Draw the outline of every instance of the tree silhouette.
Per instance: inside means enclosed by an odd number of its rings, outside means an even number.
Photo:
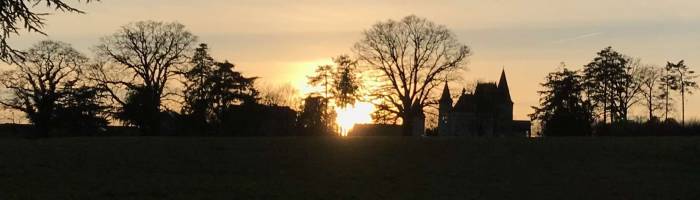
[[[130,87],[123,104],[121,106],[116,114],[115,118],[127,125],[133,125],[142,129],[143,134],[156,134],[154,131],[159,128],[161,118],[159,107],[158,109],[159,100],[154,98],[154,92],[151,88],[143,86],[137,86],[135,87]]]
[[[374,123],[381,124],[389,124],[394,125],[399,123],[400,122],[400,118],[397,113],[393,110],[392,106],[387,104],[386,102],[382,102],[382,103],[375,105],[375,111],[371,113],[371,116]]]
[[[309,95],[304,99],[304,103],[300,117],[301,127],[308,131],[319,131],[319,133],[329,133],[335,130],[331,127],[335,124],[335,121],[329,119],[331,118],[335,119],[335,116],[331,116],[334,110],[331,104],[332,95],[335,93],[335,81],[336,75],[334,66],[330,65],[318,65],[313,76],[308,76],[308,84],[314,86],[320,86],[324,88],[322,95],[313,94]]]
[[[587,100],[584,100],[584,95],[585,89],[582,76],[576,71],[571,71],[565,68],[561,71],[553,72],[548,75],[545,83],[540,84],[546,89],[538,92],[541,96],[539,107],[532,107],[536,111],[529,116],[534,120],[538,120],[541,124],[542,130],[542,134],[546,136],[575,136],[590,135],[591,131],[591,123],[593,122],[591,106]]]
[[[416,118],[423,116],[423,108],[435,102],[437,97],[431,95],[434,89],[443,81],[451,76],[451,72],[461,69],[470,53],[470,49],[465,45],[459,43],[453,33],[444,26],[438,25],[423,18],[411,15],[404,18],[400,21],[389,20],[375,24],[368,30],[364,31],[363,38],[355,44],[354,49],[359,60],[377,74],[379,74],[377,82],[380,86],[372,90],[372,95],[389,107],[384,111],[393,113],[402,119],[404,135],[411,135]]]
[[[289,107],[293,109],[297,109],[301,107],[302,101],[299,95],[299,90],[294,87],[291,84],[288,83],[280,85],[266,85],[258,86],[260,93],[260,103],[269,106],[282,106]]]
[[[315,71],[315,75],[307,77],[309,85],[314,86],[320,86],[324,88],[323,95],[324,98],[330,98],[332,92],[331,89],[333,89],[334,71],[333,66],[331,65],[318,65]]]
[[[587,93],[593,104],[597,106],[602,112],[603,122],[606,123],[609,115],[611,122],[617,122],[626,121],[629,107],[631,101],[640,90],[631,73],[632,69],[630,59],[626,56],[617,52],[610,47],[607,47],[599,52],[592,62],[584,66],[584,77]]]
[[[217,62],[214,69],[208,78],[207,85],[210,87],[212,104],[214,110],[220,110],[232,105],[251,104],[256,104],[259,93],[254,87],[254,83],[257,77],[245,77],[239,72],[234,70],[235,65],[225,60],[222,64]]]
[[[668,62],[666,66],[666,67],[663,68],[663,73],[660,79],[660,83],[659,88],[661,92],[658,97],[664,100],[664,121],[668,121],[669,119],[669,112],[671,111],[672,107],[673,99],[671,95],[671,90],[673,90],[672,88],[676,82],[676,77],[671,74],[672,67],[672,63]]]
[[[685,94],[692,94],[692,91],[698,88],[698,84],[693,80],[698,77],[693,70],[690,70],[685,64],[683,59],[677,63],[667,62],[667,68],[669,72],[669,79],[671,82],[670,88],[674,90],[678,90],[681,95],[681,109],[682,117],[681,124],[685,125]]]
[[[206,91],[207,87],[208,77],[212,72],[216,61],[208,54],[208,46],[202,43],[199,47],[195,49],[195,52],[190,62],[194,66],[186,72],[182,72],[185,79],[183,82],[184,88],[184,100],[182,110],[183,114],[191,116],[197,121],[204,124],[209,123],[207,122],[214,117],[209,115],[212,114],[209,109],[210,105],[207,101],[210,97],[207,95],[208,91]]]
[[[333,88],[332,92],[335,99],[335,104],[343,109],[349,105],[354,105],[358,98],[358,93],[361,85],[361,81],[357,74],[356,68],[357,62],[346,55],[341,55],[333,60],[337,65],[333,83]]]
[[[191,62],[194,66],[183,74],[186,79],[185,85],[183,113],[195,116],[198,120],[203,120],[207,123],[217,123],[221,122],[223,112],[232,105],[253,104],[257,101],[258,92],[254,87],[254,83],[257,77],[244,77],[241,73],[234,70],[235,66],[227,61],[222,63],[216,62],[211,58],[207,52],[208,48],[206,44],[202,44],[195,50],[195,54]]]
[[[623,81],[620,81],[621,91],[615,93],[616,97],[616,101],[620,103],[617,104],[617,111],[621,121],[627,121],[629,112],[631,108],[642,100],[639,96],[643,94],[643,87],[645,79],[643,72],[643,65],[638,58],[628,58],[627,66],[625,66],[624,70]]]
[[[329,109],[329,99],[317,94],[311,94],[304,99],[304,104],[301,112],[299,118],[300,127],[304,129],[307,135],[331,135],[335,133],[335,112],[331,109]]]
[[[0,22],[2,29],[2,34],[0,34],[0,60],[9,63],[16,63],[25,58],[25,55],[22,51],[15,49],[8,44],[8,40],[14,35],[19,35],[20,30],[24,29],[28,32],[34,32],[44,34],[43,30],[45,23],[44,16],[49,15],[35,10],[36,5],[43,4],[47,7],[60,12],[78,13],[82,13],[84,12],[69,5],[62,0],[2,0],[0,8]],[[84,2],[99,1],[97,0],[84,0]]]
[[[658,110],[662,109],[662,103],[656,100],[662,100],[661,95],[662,92],[660,91],[659,86],[663,73],[662,69],[652,66],[644,66],[639,69],[640,80],[641,84],[641,93],[644,99],[645,107],[648,112],[649,121],[657,119],[653,114]]]
[[[82,69],[87,61],[86,57],[65,43],[47,40],[39,42],[26,51],[25,59],[21,62],[17,63],[17,69],[4,72],[0,81],[1,84],[10,91],[10,95],[9,99],[3,99],[0,102],[4,106],[24,112],[32,123],[37,127],[39,136],[47,136],[52,127],[52,122],[55,118],[55,112],[57,109],[59,101],[63,98],[71,91],[70,89],[77,86],[82,74]]]
[[[92,76],[94,80],[98,81],[102,87],[108,91],[114,101],[123,107],[128,106],[122,91],[131,91],[131,94],[136,94],[148,102],[147,104],[136,104],[149,107],[140,108],[145,116],[141,119],[149,119],[147,123],[139,123],[146,134],[159,134],[159,113],[163,98],[171,94],[165,92],[169,80],[177,75],[175,68],[187,63],[187,56],[196,37],[186,30],[184,25],[177,23],[168,23],[149,21],[141,21],[126,25],[112,35],[102,38],[101,43],[95,48],[99,58],[107,62],[101,65],[96,65]]]
[[[64,97],[58,101],[55,117],[55,123],[58,127],[70,132],[71,135],[92,135],[104,131],[109,123],[106,117],[108,113],[106,112],[107,107],[103,101],[105,92],[98,88],[90,86],[79,86],[81,87],[70,88],[66,88]]]

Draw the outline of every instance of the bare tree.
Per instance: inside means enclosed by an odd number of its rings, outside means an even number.
[[[43,4],[48,7],[60,12],[77,13],[82,13],[84,12],[69,5],[62,0],[3,0],[0,4],[0,25],[2,28],[2,34],[0,34],[0,60],[9,63],[15,63],[24,59],[24,52],[13,48],[8,44],[8,40],[14,35],[19,35],[20,30],[24,29],[28,32],[34,32],[44,34],[43,30],[45,23],[44,16],[49,15],[35,10],[38,5]],[[85,2],[98,1],[96,0],[83,0]],[[81,2],[81,0],[76,1]]]
[[[82,72],[82,67],[87,61],[86,57],[74,49],[69,44],[53,41],[41,41],[27,51],[23,62],[16,63],[17,69],[9,71],[5,71],[2,75],[0,82],[10,92],[9,99],[1,99],[0,103],[6,107],[24,112],[32,123],[35,124],[38,129],[40,136],[47,136],[51,127],[50,123],[53,119],[57,106],[58,101],[67,94],[68,89],[76,86]]]
[[[662,104],[659,100],[661,96],[661,92],[659,86],[663,73],[662,69],[654,66],[642,66],[639,70],[640,79],[641,85],[641,93],[644,99],[645,107],[648,112],[649,120],[653,120],[657,118],[653,114],[658,110],[662,109]]]
[[[140,21],[126,25],[112,35],[102,38],[101,43],[95,48],[99,58],[106,62],[96,66],[91,77],[108,91],[114,101],[124,107],[127,103],[124,91],[144,91],[150,94],[143,94],[148,97],[152,105],[144,105],[144,109],[149,111],[154,119],[145,129],[151,134],[157,134],[159,125],[158,114],[162,105],[162,99],[172,94],[165,92],[169,81],[178,74],[175,69],[189,61],[187,57],[197,37],[185,29],[184,25],[177,23],[167,23],[151,21]]]
[[[625,68],[625,76],[622,77],[628,77],[626,81],[622,81],[618,83],[622,86],[622,91],[613,93],[618,96],[617,97],[619,105],[617,105],[618,109],[617,108],[618,115],[623,121],[628,119],[629,110],[641,100],[639,95],[641,95],[643,91],[643,85],[645,77],[642,73],[643,66],[639,58],[628,58],[627,65]]]
[[[399,124],[400,120],[400,118],[397,113],[389,104],[384,103],[380,103],[375,105],[376,110],[371,114],[372,119],[374,123],[381,124],[390,124],[392,125]]]
[[[373,25],[369,30],[364,31],[364,38],[355,44],[354,49],[359,60],[379,75],[376,81],[380,84],[373,90],[372,95],[385,105],[384,112],[392,113],[402,119],[403,135],[410,135],[414,125],[414,119],[423,116],[423,108],[436,102],[436,97],[431,95],[434,89],[442,82],[454,75],[453,72],[462,68],[471,52],[467,46],[458,42],[454,34],[442,25],[438,25],[426,19],[412,15],[406,17],[399,21],[390,20]]]
[[[290,84],[288,82],[287,84],[277,85],[267,84],[263,85],[259,85],[261,98],[260,102],[263,104],[273,106],[285,106],[289,107],[293,109],[298,109],[301,107],[302,101],[299,91]]]

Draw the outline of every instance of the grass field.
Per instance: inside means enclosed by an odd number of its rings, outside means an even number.
[[[368,137],[364,138],[73,138],[34,140],[10,139],[0,140],[0,199],[271,199],[546,199],[700,199],[700,138],[556,138],[532,140],[522,139],[479,138],[437,139]]]

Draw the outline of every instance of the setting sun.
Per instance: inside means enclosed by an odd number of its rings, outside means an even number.
[[[374,111],[374,107],[371,103],[361,102],[354,105],[356,106],[352,106],[345,108],[336,108],[337,117],[336,121],[340,128],[341,128],[340,133],[343,136],[347,136],[349,132],[353,127],[353,126],[357,124],[368,123],[372,123],[371,113]]]

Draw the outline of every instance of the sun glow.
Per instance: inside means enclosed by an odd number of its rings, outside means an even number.
[[[374,105],[370,103],[361,102],[354,105],[356,106],[352,106],[345,108],[336,108],[335,110],[337,115],[336,122],[340,128],[340,132],[341,136],[347,136],[351,129],[357,124],[372,123],[371,113],[374,111]]]

